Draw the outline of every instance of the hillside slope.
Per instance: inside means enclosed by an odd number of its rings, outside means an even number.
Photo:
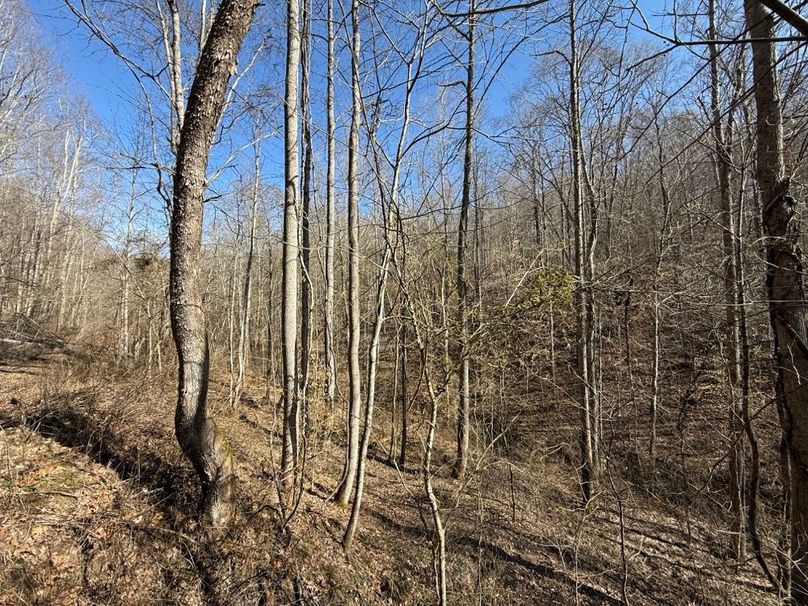
[[[54,359],[46,363],[1,366],[0,402],[2,470],[0,477],[0,601],[4,604],[434,604],[429,517],[417,464],[419,444],[411,445],[412,464],[402,471],[386,463],[382,447],[376,443],[368,471],[366,499],[357,542],[346,556],[339,545],[348,514],[327,499],[341,472],[341,454],[334,423],[318,420],[308,449],[305,492],[290,532],[282,533],[273,472],[277,459],[274,408],[247,396],[235,411],[213,396],[215,415],[230,437],[239,468],[239,510],[233,528],[223,537],[208,540],[194,522],[195,480],[173,440],[173,381],[168,377],[103,377],[70,360]],[[678,515],[618,478],[588,510],[580,509],[575,470],[561,458],[537,454],[512,468],[491,453],[480,459],[471,481],[461,491],[449,477],[449,465],[439,470],[435,481],[447,522],[451,604],[622,604],[624,594],[632,605],[671,604],[778,604],[752,562],[737,574],[724,561],[726,542],[714,520]],[[621,497],[624,530],[622,543],[617,492]]]

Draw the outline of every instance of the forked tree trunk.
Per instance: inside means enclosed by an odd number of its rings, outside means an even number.
[[[386,286],[389,266],[393,251],[388,240],[377,282],[377,292],[376,315],[371,342],[368,349],[368,361],[364,429],[363,429],[357,468],[354,496],[354,500],[348,525],[343,537],[343,548],[347,551],[351,544],[358,525],[364,489],[364,480],[367,454],[373,425],[373,416],[375,400],[375,386],[381,331],[385,317],[385,308]],[[385,235],[386,241],[389,236]]]
[[[173,188],[173,206],[171,230],[170,297],[171,324],[179,360],[179,382],[175,426],[178,442],[198,473],[202,486],[202,518],[215,527],[226,525],[232,517],[235,479],[232,456],[225,441],[207,414],[209,351],[203,304],[201,272],[202,256],[203,199],[206,186],[206,168],[214,133],[223,111],[226,87],[230,76],[235,70],[238,52],[250,26],[258,0],[223,0],[212,25],[209,37],[201,54],[189,98],[178,146]]]
[[[747,27],[752,39],[754,90],[756,113],[757,162],[756,171],[766,246],[766,286],[777,373],[775,390],[783,433],[782,439],[785,494],[790,492],[791,506],[790,526],[791,598],[794,604],[808,604],[808,389],[804,378],[808,376],[808,335],[802,278],[803,271],[797,222],[792,221],[796,202],[789,194],[790,180],[785,174],[783,154],[783,125],[781,104],[777,80],[774,19],[758,0],[744,0]]]
[[[424,445],[424,451],[421,470],[424,489],[429,504],[433,524],[432,551],[436,595],[438,606],[447,605],[447,571],[446,528],[441,509],[441,504],[434,490],[432,464],[438,419],[440,397],[431,375],[427,344],[421,332],[415,309],[406,283],[403,279],[403,275],[399,272],[398,279],[405,305],[412,322],[415,342],[418,348],[423,377],[430,405],[427,436]]]
[[[388,189],[385,185],[382,165],[375,138],[376,132],[372,131],[369,135],[374,142],[374,154],[376,179],[378,184],[383,218],[383,227],[384,251],[376,283],[376,310],[371,338],[368,348],[365,411],[364,425],[357,468],[355,492],[351,515],[343,539],[343,546],[346,551],[350,546],[357,528],[361,509],[368,449],[372,430],[376,390],[376,383],[381,333],[386,317],[385,305],[386,291],[390,265],[394,261],[396,253],[396,242],[392,240],[393,231],[391,228],[394,209],[398,208],[399,177],[410,118],[409,111],[413,88],[419,75],[423,59],[423,52],[407,64],[407,84],[403,102],[402,125],[399,135],[393,166],[392,179]]]

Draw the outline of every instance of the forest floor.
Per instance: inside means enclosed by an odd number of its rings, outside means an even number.
[[[211,410],[232,444],[239,479],[238,512],[230,532],[211,540],[195,524],[196,483],[173,438],[174,379],[168,374],[147,377],[145,372],[106,376],[86,363],[55,353],[33,361],[5,361],[0,366],[0,604],[434,604],[431,525],[418,465],[421,443],[413,437],[406,470],[387,464],[381,420],[369,462],[366,494],[358,536],[347,556],[339,544],[349,514],[328,499],[340,476],[342,461],[338,423],[312,423],[303,496],[290,532],[281,533],[274,477],[278,440],[274,405],[264,405],[258,388],[234,408],[226,402],[227,384],[213,382]],[[449,478],[450,445],[439,444],[435,485],[447,524],[450,604],[601,604],[762,605],[779,603],[752,561],[737,572],[727,562],[727,539],[721,518],[697,511],[684,512],[619,478],[604,483],[604,495],[582,509],[575,468],[558,450],[537,442],[515,465],[506,463],[493,448],[476,461],[471,481],[460,488]]]

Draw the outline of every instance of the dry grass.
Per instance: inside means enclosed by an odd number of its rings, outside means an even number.
[[[67,359],[34,366],[3,367],[0,444],[0,604],[433,604],[430,527],[418,469],[418,434],[415,430],[406,471],[386,464],[383,408],[368,470],[366,497],[358,540],[346,556],[339,545],[348,514],[327,499],[341,472],[340,412],[312,408],[303,499],[290,533],[281,533],[274,478],[277,439],[274,407],[265,405],[258,386],[234,409],[226,405],[224,381],[212,385],[212,410],[236,453],[240,495],[237,519],[226,536],[211,539],[195,524],[195,482],[172,437],[174,382],[170,376],[103,376]],[[490,451],[479,462],[478,471],[461,491],[449,477],[447,465],[437,471],[436,486],[447,517],[451,604],[621,604],[623,579],[630,604],[777,604],[752,563],[736,574],[725,558],[726,540],[715,517],[695,511],[683,512],[618,478],[614,485],[624,502],[626,572],[624,576],[617,502],[608,486],[591,507],[580,509],[575,467],[539,433],[522,437],[519,462],[514,466]],[[448,463],[452,445],[445,443],[436,459]],[[451,436],[451,419],[443,414],[444,435]]]

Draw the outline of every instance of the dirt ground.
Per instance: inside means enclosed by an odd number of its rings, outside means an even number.
[[[258,387],[235,407],[227,405],[225,383],[214,383],[210,405],[220,427],[228,434],[237,462],[239,493],[237,518],[225,536],[209,537],[195,523],[196,484],[172,437],[174,382],[170,374],[109,374],[60,356],[43,361],[0,365],[0,604],[45,604],[434,604],[431,524],[419,469],[421,444],[415,427],[406,469],[387,463],[386,415],[382,407],[368,469],[366,496],[357,539],[347,555],[339,544],[349,514],[328,499],[340,476],[342,457],[339,411],[311,411],[304,491],[292,527],[283,533],[274,474],[278,458],[275,406],[265,403]],[[738,572],[726,562],[727,540],[720,517],[697,511],[683,512],[620,479],[604,483],[603,494],[587,509],[581,507],[575,469],[563,452],[537,440],[514,465],[492,450],[477,460],[471,480],[461,488],[449,478],[450,444],[440,444],[435,484],[448,527],[449,604],[589,604],[762,605],[779,603],[752,561]]]

